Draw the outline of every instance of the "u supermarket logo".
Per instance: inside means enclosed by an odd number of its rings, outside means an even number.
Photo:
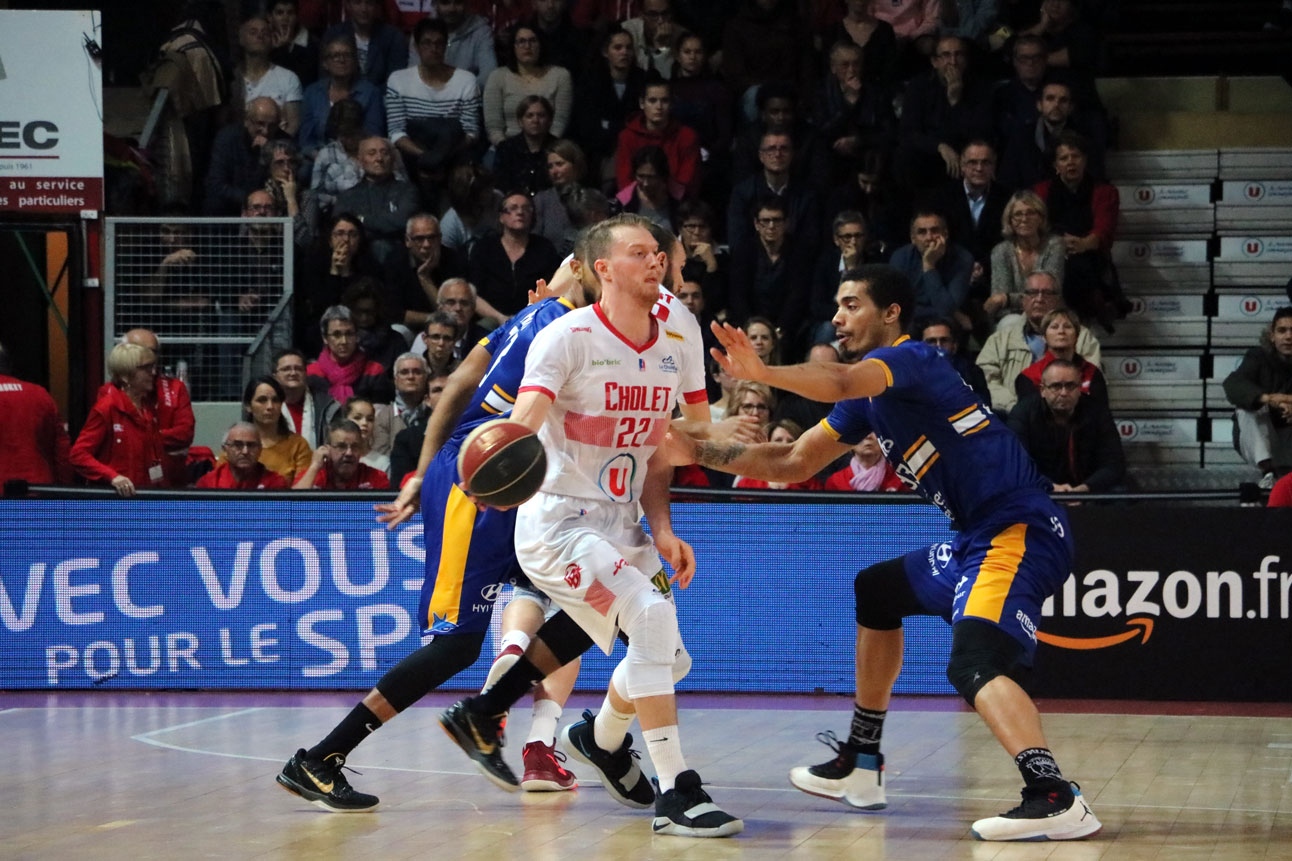
[[[1143,204],[1149,204],[1153,202],[1156,195],[1154,189],[1148,186],[1140,186],[1135,191],[1135,198],[1138,203]]]
[[[1240,311],[1245,316],[1251,317],[1260,314],[1262,307],[1262,303],[1259,297],[1247,296],[1240,301]]]
[[[1263,252],[1263,243],[1260,239],[1252,238],[1244,240],[1242,248],[1244,255],[1248,257],[1259,257]]]
[[[1135,421],[1127,419],[1122,419],[1117,424],[1118,433],[1122,440],[1127,441],[1134,440],[1138,435],[1138,426]]]
[[[1142,362],[1137,358],[1128,358],[1121,361],[1120,369],[1124,377],[1128,379],[1134,379],[1138,377],[1142,370]]]
[[[1245,189],[1245,195],[1248,200],[1253,201],[1260,201],[1265,195],[1265,189],[1262,183],[1249,183]]]

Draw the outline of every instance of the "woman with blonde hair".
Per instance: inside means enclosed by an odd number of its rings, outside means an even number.
[[[164,451],[156,414],[148,405],[148,397],[155,389],[158,370],[154,351],[137,344],[123,343],[113,347],[106,361],[112,385],[106,387],[88,415],[85,424],[70,451],[70,460],[77,472],[91,482],[110,484],[122,498],[134,496],[138,488],[160,487],[163,483],[162,462]]]
[[[1051,234],[1046,204],[1034,191],[1024,190],[1014,193],[1002,212],[1002,241],[991,251],[991,293],[984,303],[984,310],[995,322],[1008,313],[1020,313],[1025,282],[1029,275],[1039,270],[1050,273],[1061,288],[1063,282],[1066,252],[1062,238]]]

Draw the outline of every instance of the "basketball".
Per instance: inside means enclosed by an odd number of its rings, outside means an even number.
[[[505,419],[498,419],[481,425],[469,433],[458,452],[458,471],[468,492],[486,505],[501,508],[515,507],[533,496],[541,487],[546,473],[547,459],[539,438],[524,425]]]

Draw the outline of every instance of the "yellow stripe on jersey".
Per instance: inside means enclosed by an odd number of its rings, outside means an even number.
[[[668,338],[674,339],[680,341],[685,342],[685,337],[681,334],[674,331],[670,329],[665,329],[665,333]]]
[[[948,418],[952,425],[953,429],[963,437],[980,430],[987,425],[988,419],[979,405],[974,405]]]
[[[998,624],[1001,620],[1001,615],[1025,550],[1026,524],[1014,524],[996,535],[982,563],[965,605],[964,615],[988,620]]]
[[[830,425],[827,418],[822,419],[819,423],[821,427],[830,438],[836,441],[840,439],[841,433]]]
[[[515,402],[515,397],[502,390],[498,385],[494,385],[491,390],[485,397],[481,404],[482,408],[494,415],[505,413],[511,410]]]
[[[867,359],[864,361],[872,362],[881,367],[884,373],[887,386],[892,386],[894,383],[892,372],[888,365],[880,359]]]
[[[441,540],[441,551],[435,586],[429,603],[428,614],[429,618],[421,620],[423,629],[429,629],[436,620],[443,620],[455,625],[458,623],[465,569],[476,516],[479,511],[459,486],[455,485],[451,489],[445,507]]]

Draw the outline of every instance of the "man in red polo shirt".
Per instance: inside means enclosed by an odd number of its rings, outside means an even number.
[[[0,344],[0,431],[0,483],[19,479],[30,484],[71,484],[74,477],[69,458],[70,440],[53,398],[42,387],[15,377],[8,355]]]
[[[367,450],[359,426],[351,420],[341,419],[330,426],[327,445],[318,447],[315,451],[310,464],[297,478],[294,489],[356,490],[389,489],[389,480],[385,473],[360,462]]]
[[[226,433],[223,444],[225,459],[196,482],[195,487],[201,489],[260,490],[289,490],[286,480],[276,473],[265,468],[258,460],[262,447],[256,427],[252,423],[240,422],[232,425]]]

